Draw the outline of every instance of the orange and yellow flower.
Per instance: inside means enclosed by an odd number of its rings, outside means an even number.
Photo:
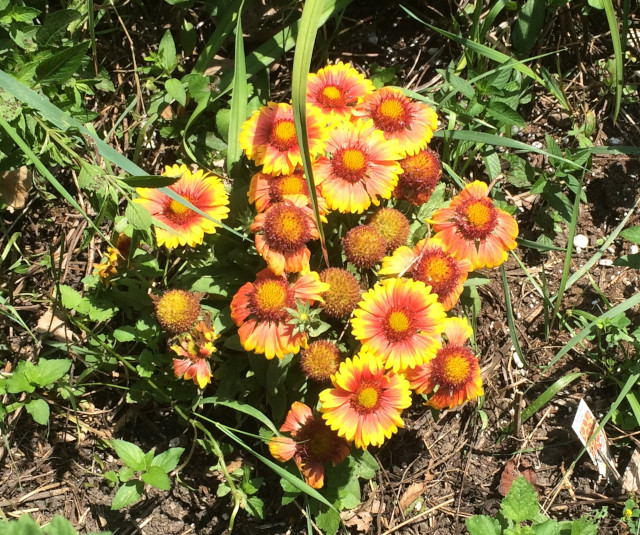
[[[504,211],[496,207],[488,195],[488,186],[484,182],[474,181],[466,186],[460,194],[452,199],[449,206],[436,211],[430,221],[434,225],[435,236],[443,242],[451,254],[456,258],[470,260],[474,269],[485,267],[492,268],[500,265],[508,258],[508,251],[516,247],[516,238],[518,234],[518,225],[514,218]]]
[[[188,334],[181,336],[177,344],[170,347],[180,358],[173,358],[173,367],[175,376],[187,380],[193,380],[202,390],[211,380],[211,371],[209,359],[217,350],[214,345],[215,340],[221,336],[216,333],[209,320],[198,322]]]
[[[367,95],[373,93],[374,87],[372,82],[349,65],[340,61],[336,64],[321,68],[316,74],[309,74],[307,86],[307,102],[321,110],[329,120],[334,118],[341,119],[349,119],[355,105],[359,103]]]
[[[322,301],[321,294],[329,288],[328,284],[321,282],[316,272],[310,272],[298,277],[294,283],[289,283],[286,277],[276,275],[268,268],[259,272],[255,282],[243,285],[233,298],[231,304],[231,316],[238,327],[240,341],[245,350],[265,355],[268,360],[277,357],[281,359],[288,353],[298,353],[301,348],[307,347],[306,333],[296,331],[294,325],[289,324],[293,317],[287,308],[296,309],[296,300],[311,304]]]
[[[421,205],[428,201],[442,175],[442,167],[439,157],[436,152],[427,147],[416,154],[408,156],[399,162],[403,170],[393,194],[397,199],[404,200],[416,206]]]
[[[466,319],[455,318],[447,318],[444,322],[444,334],[447,339],[447,343],[437,351],[436,356],[424,365],[408,370],[406,376],[415,392],[429,394],[435,390],[428,403],[433,407],[440,410],[446,407],[453,408],[465,402],[484,395],[480,369],[477,358],[465,345],[473,332]]]
[[[434,356],[440,345],[440,334],[443,330],[442,322],[446,315],[443,307],[437,300],[437,295],[431,292],[424,282],[400,278],[382,280],[362,296],[362,300],[354,312],[354,316],[351,320],[353,337],[362,342],[363,350],[368,351],[381,358],[387,368],[392,368],[394,372],[401,372],[422,364]]]
[[[354,116],[372,119],[376,128],[382,131],[386,140],[397,140],[403,155],[411,155],[415,154],[424,148],[432,138],[433,132],[437,127],[437,116],[434,110],[426,104],[414,100],[404,95],[401,90],[384,86],[365,98],[354,110]]]
[[[137,188],[138,197],[133,201],[142,205],[159,221],[172,230],[155,227],[155,232],[157,243],[171,249],[180,245],[193,247],[203,242],[204,234],[216,233],[216,228],[221,226],[220,221],[226,218],[229,212],[228,203],[228,195],[220,178],[200,170],[193,173],[184,165],[167,166],[163,175],[168,176],[181,176],[177,181],[168,188],[211,217],[213,221],[195,212],[177,200],[173,199],[159,189],[147,188]]]
[[[292,104],[271,102],[257,110],[244,122],[239,138],[240,147],[245,151],[246,155],[258,165],[263,165],[263,172],[276,175],[293,173],[298,166],[303,166],[294,123]],[[310,156],[314,158],[323,152],[328,133],[323,115],[317,110],[308,105],[306,116]]]
[[[297,170],[291,174],[275,176],[259,172],[252,177],[248,193],[249,202],[254,203],[256,208],[257,212],[262,212],[268,209],[272,205],[285,200],[293,200],[297,198],[303,199],[310,206],[312,205],[309,193],[308,185],[302,170]],[[319,211],[322,216],[327,213],[326,201],[322,197],[318,188],[316,188],[316,195]]]
[[[389,199],[396,185],[401,168],[397,161],[400,158],[398,144],[386,142],[381,131],[376,129],[372,121],[359,120],[353,123],[345,122],[333,129],[327,144],[326,155],[320,157],[314,164],[313,171],[315,180],[330,209],[351,213],[361,213],[372,204],[379,206],[379,198]]]
[[[118,272],[118,268],[127,263],[129,258],[131,246],[131,238],[122,233],[118,237],[116,247],[109,246],[107,249],[106,260],[101,263],[94,263],[93,266],[99,276],[108,288],[112,283],[112,279]]]
[[[366,449],[369,445],[378,446],[404,426],[400,416],[402,411],[411,405],[410,383],[401,375],[386,371],[382,360],[369,353],[363,351],[358,355],[344,361],[336,374],[331,377],[333,387],[322,391],[319,396],[323,416],[330,428],[349,441],[354,441],[356,447]]]
[[[320,238],[313,217],[313,212],[304,199],[296,198],[292,200],[287,200],[273,205],[264,212],[257,214],[249,230],[256,233],[255,240],[256,249],[265,260],[270,268],[277,276],[285,272],[295,273],[309,270],[310,252],[306,245],[309,240]]]
[[[385,257],[382,261],[382,266],[379,275],[396,276],[403,275],[422,282],[431,287],[431,291],[436,294],[445,311],[450,310],[457,302],[463,290],[463,286],[472,267],[471,262],[466,259],[457,259],[447,252],[442,241],[437,238],[429,238],[419,241],[413,249],[405,246],[399,248],[390,256]]]
[[[308,485],[317,489],[322,488],[324,484],[325,464],[330,462],[335,466],[343,461],[349,454],[350,448],[347,442],[328,427],[326,423],[320,418],[315,417],[310,407],[300,402],[294,402],[280,431],[289,433],[291,437],[273,437],[269,443],[269,449],[272,456],[281,462],[286,462],[292,458],[302,473]]]

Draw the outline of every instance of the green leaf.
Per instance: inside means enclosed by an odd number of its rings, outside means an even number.
[[[134,503],[139,500],[144,489],[144,482],[137,480],[131,480],[122,485],[114,497],[111,507],[112,510],[118,510]]]
[[[158,489],[167,491],[170,490],[170,480],[167,474],[161,467],[157,466],[151,466],[146,472],[142,473],[141,477],[144,482]]]
[[[170,449],[156,456],[153,460],[151,464],[152,467],[159,467],[167,473],[175,469],[183,452],[184,452],[184,448],[170,448]]]
[[[490,147],[483,151],[482,156],[490,179],[492,180],[498,176],[501,172],[501,164],[500,159],[497,152],[494,147]]]
[[[521,475],[514,481],[510,490],[501,505],[501,511],[505,517],[517,523],[523,522],[527,520],[533,520],[539,512],[539,504],[537,494],[533,486]]]
[[[315,522],[325,535],[335,535],[339,529],[340,523],[340,514],[334,509],[329,509],[323,506],[321,510],[315,517]]]
[[[217,131],[220,135],[221,139],[226,143],[228,143],[228,134],[230,122],[231,114],[231,110],[228,108],[220,108],[217,113],[215,118]]]
[[[165,89],[169,95],[183,106],[187,105],[186,104],[186,92],[182,83],[178,80],[174,78],[169,78],[165,83]]]
[[[87,41],[65,49],[52,55],[39,64],[36,70],[38,81],[42,84],[54,82],[58,84],[62,84],[71,78],[78,69],[86,55],[89,42]]]
[[[619,235],[627,240],[640,245],[640,226],[634,226],[623,230]]]
[[[281,478],[280,483],[283,490],[282,505],[286,505],[292,502],[299,496],[301,491],[290,483],[287,479]]]
[[[132,202],[130,202],[127,207],[125,214],[128,220],[136,230],[148,230],[152,224],[152,219],[151,215],[147,209],[140,205]]]
[[[159,45],[158,54],[160,57],[160,63],[162,68],[168,73],[172,72],[177,65],[177,61],[175,44],[170,30],[167,30],[161,40]]]
[[[46,425],[49,421],[50,411],[48,404],[42,399],[34,399],[25,405],[25,408],[27,411],[33,418],[36,422],[42,425]]]
[[[229,175],[233,177],[236,166],[240,162],[243,153],[239,143],[239,137],[242,125],[247,117],[247,111],[248,95],[246,65],[241,19],[244,2],[242,2],[237,15],[235,48],[234,76],[232,85],[231,108],[230,119],[227,140],[228,145],[227,156],[227,171]]]
[[[44,533],[51,535],[77,535],[77,531],[73,527],[71,522],[60,515],[56,515],[47,526],[43,528]]]
[[[67,285],[59,285],[59,293],[62,305],[69,310],[74,310],[84,315],[88,314],[90,307],[89,299],[81,296],[79,292]]]
[[[0,23],[4,24],[8,24],[12,21],[21,22],[30,22],[41,13],[38,9],[17,5],[13,5],[6,11],[0,15]]]
[[[35,391],[35,386],[30,381],[27,374],[35,368],[32,362],[20,361],[17,366],[11,377],[6,380],[6,388],[9,393],[31,393]]]
[[[179,180],[182,175],[171,176],[159,175],[140,175],[136,176],[129,176],[121,179],[124,183],[132,187],[151,188],[158,188],[170,186]]]
[[[257,496],[250,496],[246,501],[246,512],[250,514],[254,517],[260,519],[264,518],[264,501]]]
[[[539,36],[543,26],[546,12],[546,0],[527,0],[520,10],[518,19],[512,31],[512,40],[514,47],[519,53],[523,54],[531,50],[535,44]]]
[[[614,261],[614,265],[619,266],[623,266],[630,267],[636,269],[640,269],[640,253],[635,253],[637,254],[623,255]]]
[[[374,478],[379,468],[379,465],[376,459],[366,450],[357,450],[351,454],[351,458],[355,464],[355,473],[360,478],[369,480]]]
[[[33,371],[28,371],[26,375],[31,382],[42,388],[62,378],[70,369],[72,362],[70,359],[55,359],[49,360],[41,358]]]
[[[500,524],[498,520],[484,515],[477,515],[466,519],[465,524],[470,534],[471,535],[501,535],[502,531]]]
[[[584,372],[572,372],[560,378],[548,388],[522,412],[521,418],[523,423],[526,421],[536,413],[560,391],[564,389],[572,382],[584,375]]]
[[[145,455],[141,448],[136,445],[126,441],[118,439],[112,439],[110,442],[115,451],[118,456],[127,466],[136,471],[140,471],[145,469]]]
[[[504,103],[499,101],[493,101],[486,109],[487,114],[497,120],[506,125],[514,125],[523,128],[526,126],[526,122],[522,118],[517,112]]]
[[[63,9],[53,12],[46,17],[42,25],[38,28],[37,35],[37,39],[39,46],[43,48],[51,45],[53,41],[65,34],[68,25],[81,17],[80,11],[72,9]]]
[[[533,530],[536,535],[559,535],[559,526],[557,521],[553,519],[548,519],[533,526]]]

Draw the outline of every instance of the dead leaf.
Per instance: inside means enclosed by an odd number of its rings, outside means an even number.
[[[501,476],[500,483],[498,487],[498,491],[502,496],[506,496],[510,489],[514,480],[522,474],[534,487],[538,493],[538,489],[536,483],[536,474],[530,463],[523,459],[521,459],[518,465],[515,459],[510,459],[506,464]]]
[[[10,213],[17,209],[21,209],[25,206],[28,193],[32,185],[32,174],[25,165],[16,170],[4,171],[0,177],[0,196],[7,205]]]
[[[425,489],[425,484],[421,482],[413,482],[407,489],[402,496],[399,501],[399,506],[402,511],[405,511],[412,504],[421,496]]]
[[[356,531],[365,533],[369,531],[373,520],[372,514],[367,511],[362,511],[356,512],[352,510],[350,511],[344,511],[340,513],[341,519],[346,527],[354,527]]]
[[[54,336],[59,341],[67,343],[73,342],[73,341],[78,339],[77,335],[71,331],[67,329],[64,320],[57,315],[53,314],[52,309],[48,309],[40,318],[34,330],[38,333],[48,333]]]
[[[640,489],[640,452],[636,448],[633,453],[630,461],[623,475],[622,486],[624,492],[629,493],[637,493]]]

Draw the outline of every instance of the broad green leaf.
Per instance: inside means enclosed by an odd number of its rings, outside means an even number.
[[[62,378],[70,369],[72,362],[70,359],[54,359],[50,360],[41,358],[33,371],[27,372],[27,376],[30,381],[42,388]]]
[[[73,527],[71,522],[60,515],[56,515],[47,526],[43,528],[44,533],[51,535],[77,535],[77,531]]]
[[[182,83],[178,80],[174,78],[169,78],[165,83],[165,88],[168,94],[175,100],[183,106],[187,105],[186,104],[186,92]]]
[[[619,235],[627,240],[640,245],[640,226],[634,226],[623,230]]]
[[[129,202],[124,215],[136,230],[148,230],[152,224],[152,219],[151,215],[147,209],[140,205],[132,202]]]
[[[184,448],[170,448],[170,449],[156,456],[152,461],[151,466],[155,467],[159,467],[167,473],[175,469],[183,452],[184,452]]]
[[[177,65],[177,61],[175,44],[170,30],[167,30],[163,36],[159,44],[158,53],[160,57],[161,66],[167,73],[171,73]]]
[[[257,496],[251,496],[247,499],[246,506],[246,512],[259,519],[264,519],[264,501]]]
[[[110,442],[119,458],[130,468],[136,471],[139,471],[145,469],[145,455],[141,448],[136,445],[126,441],[118,439],[112,439]]]
[[[231,116],[231,110],[228,108],[220,108],[216,114],[216,118],[215,118],[217,130],[221,137],[224,142],[227,143]]]
[[[321,510],[315,517],[315,522],[325,535],[335,535],[339,529],[340,523],[340,514],[334,509],[330,509],[323,506]]]
[[[595,9],[604,10],[604,0],[588,0],[588,4]]]
[[[167,474],[161,467],[157,466],[151,466],[146,472],[142,473],[141,477],[144,482],[158,489],[167,491],[171,488],[170,480]]]
[[[637,254],[623,255],[614,261],[614,265],[619,266],[623,266],[630,267],[634,269],[640,269],[640,253],[635,253]]]
[[[351,455],[352,460],[355,464],[355,473],[360,478],[369,480],[374,478],[379,468],[379,465],[376,459],[366,450],[355,450]]]
[[[518,18],[516,23],[512,30],[512,40],[514,47],[519,53],[523,54],[531,50],[535,44],[540,34],[544,22],[546,11],[546,0],[527,0],[520,10]]]
[[[0,15],[0,23],[4,24],[8,24],[13,21],[20,22],[29,22],[36,18],[41,13],[38,9],[34,8],[17,5],[12,5],[10,8]]]
[[[28,377],[29,372],[33,373],[34,366],[31,362],[21,361],[18,364],[11,377],[7,378],[6,383],[6,390],[10,393],[16,394],[19,393],[31,393],[35,391],[35,386],[30,381]]]
[[[81,17],[80,11],[72,9],[63,9],[53,12],[46,16],[42,25],[38,28],[37,35],[37,40],[40,47],[46,47],[51,45],[53,41],[65,34],[68,25]]]
[[[131,480],[122,485],[114,497],[111,507],[112,510],[119,510],[138,501],[142,495],[144,488],[144,482],[137,480]]]
[[[514,125],[523,128],[526,126],[526,122],[522,118],[517,112],[504,103],[499,101],[494,101],[486,109],[486,113],[501,123],[507,125]]]
[[[33,418],[36,422],[42,425],[46,425],[49,421],[50,411],[48,404],[42,399],[34,399],[25,405],[25,408],[27,411]]]
[[[470,535],[501,535],[502,531],[500,524],[498,520],[484,515],[477,515],[466,519],[465,523]]]
[[[69,310],[74,310],[84,315],[85,315],[89,312],[90,306],[89,300],[85,297],[81,296],[79,292],[67,285],[59,285],[59,293],[62,305]]]
[[[559,535],[559,526],[557,521],[553,519],[548,519],[543,522],[538,524],[534,524],[533,529],[535,535]]]
[[[61,85],[72,77],[79,67],[86,55],[89,41],[79,44],[72,47],[66,48],[61,51],[54,54],[39,64],[36,70],[37,78],[41,84],[54,83]]]
[[[501,164],[500,159],[494,147],[489,147],[488,150],[484,150],[482,155],[485,166],[490,179],[492,180],[498,176],[501,172]]]
[[[507,495],[503,500],[501,507],[501,511],[505,517],[517,523],[523,522],[527,520],[533,520],[539,511],[539,504],[537,494],[533,486],[521,474],[513,483]]]
[[[283,495],[281,504],[284,506],[292,502],[299,496],[301,491],[290,483],[287,479],[281,478],[280,483],[283,490]]]

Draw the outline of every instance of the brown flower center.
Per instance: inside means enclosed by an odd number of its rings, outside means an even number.
[[[274,205],[266,212],[263,229],[265,239],[270,247],[283,253],[290,253],[299,250],[311,237],[310,218],[301,208],[292,204],[284,203],[279,203]]]
[[[257,282],[254,290],[249,297],[251,310],[256,317],[262,321],[285,321],[290,314],[284,308],[294,306],[294,300],[291,289],[288,284],[283,280],[271,279]]]
[[[486,197],[473,197],[464,201],[456,210],[456,220],[460,232],[466,240],[482,240],[487,238],[495,228],[497,224],[497,211],[491,200]]]
[[[411,117],[408,109],[408,103],[407,98],[395,95],[383,99],[375,110],[373,110],[372,117],[377,128],[381,129],[385,132],[394,132],[399,131],[405,128]]]
[[[352,147],[345,149],[339,149],[334,155],[332,161],[332,168],[334,173],[340,178],[352,184],[364,179],[367,171],[369,160],[365,151],[358,147]]]

